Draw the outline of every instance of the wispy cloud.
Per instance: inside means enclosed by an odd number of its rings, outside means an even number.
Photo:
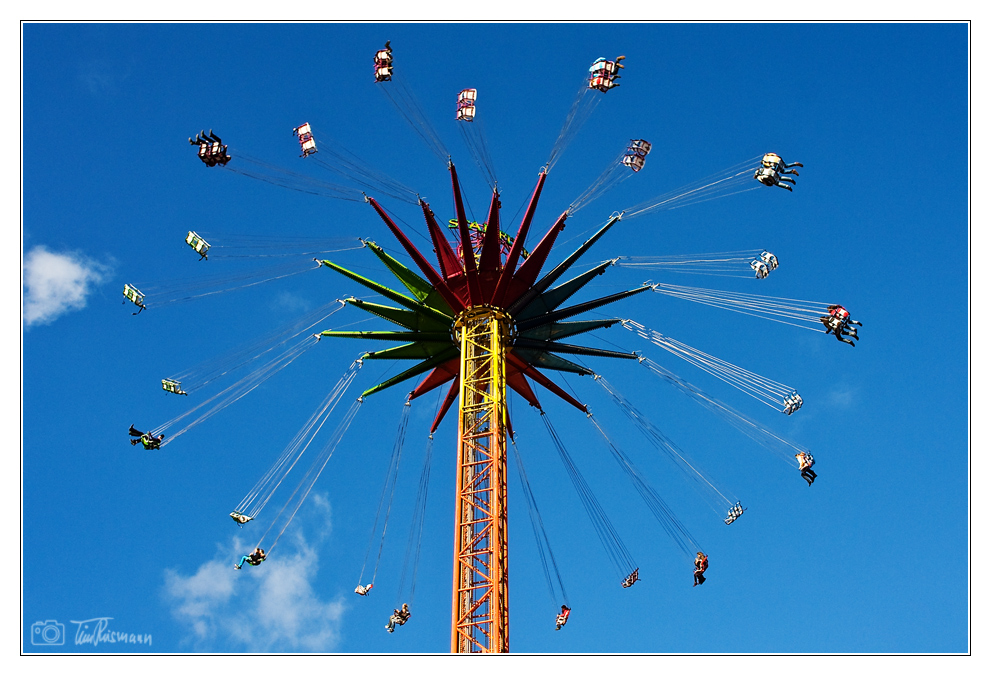
[[[344,603],[340,599],[322,600],[314,590],[312,582],[318,568],[318,554],[300,531],[282,540],[271,558],[256,568],[246,566],[240,571],[233,569],[233,563],[254,547],[236,536],[227,545],[219,548],[215,558],[202,564],[192,575],[185,576],[174,570],[165,570],[165,596],[175,618],[189,630],[189,639],[199,649],[214,651],[235,650],[239,647],[251,652],[332,652],[338,647]],[[314,494],[306,511],[306,522],[313,523],[313,512],[318,512],[325,526],[329,524],[329,504],[325,497]],[[319,528],[318,533],[326,534],[328,528]]]
[[[54,253],[42,246],[36,246],[25,255],[23,271],[24,299],[24,322],[26,328],[41,324],[48,324],[67,312],[83,308],[86,304],[86,299],[93,285],[103,280],[107,274],[108,268],[76,252]]]
[[[287,292],[281,292],[271,303],[272,308],[283,312],[287,314],[301,314],[310,310],[312,304],[308,301],[295,294],[291,294]]]
[[[827,391],[827,401],[830,406],[837,409],[848,409],[853,406],[856,398],[856,392],[854,388],[847,385],[838,385]]]
[[[99,96],[114,95],[119,92],[119,86],[129,78],[133,69],[130,65],[124,66],[120,63],[104,59],[97,59],[79,62],[76,66],[79,80],[91,94]]]

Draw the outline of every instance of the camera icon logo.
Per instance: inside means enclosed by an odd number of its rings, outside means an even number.
[[[47,620],[43,622],[39,621],[34,623],[31,628],[31,643],[34,645],[64,645],[65,639],[64,625],[54,620]]]

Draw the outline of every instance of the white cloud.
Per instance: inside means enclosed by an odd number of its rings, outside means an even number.
[[[86,299],[93,285],[103,280],[107,273],[107,268],[77,253],[54,253],[41,246],[37,246],[24,256],[23,273],[24,296],[23,311],[25,327],[29,328],[34,325],[50,323],[66,312],[83,308],[86,304]]]
[[[218,548],[217,558],[202,564],[190,577],[173,570],[165,570],[165,596],[175,618],[189,629],[191,640],[199,649],[222,652],[242,647],[249,652],[333,652],[338,644],[344,604],[340,599],[321,600],[315,592],[312,581],[318,569],[318,554],[300,532],[280,541],[278,550],[260,566],[233,570],[233,563],[254,547],[235,536],[227,546]],[[325,497],[314,494],[306,521],[313,521],[313,510],[329,518],[329,504]],[[317,531],[324,536],[329,529],[320,527]]]
[[[195,574],[189,577],[183,577],[171,569],[166,571],[166,586],[168,595],[175,603],[173,614],[179,619],[189,624],[197,639],[204,640],[216,634],[217,628],[215,624],[214,609],[219,606],[227,604],[235,595],[234,578],[231,574],[231,563],[220,560],[214,560],[202,564]]]
[[[830,389],[827,394],[827,401],[830,406],[837,409],[848,409],[853,406],[856,396],[856,392],[854,388],[846,385],[839,385]]]
[[[283,312],[291,314],[308,312],[311,308],[311,303],[298,295],[285,292],[280,292],[271,304],[272,308]]]
[[[100,96],[117,95],[120,91],[120,85],[129,79],[133,69],[130,65],[122,69],[120,61],[112,61],[105,59],[96,59],[78,63],[76,67],[79,79],[89,92],[94,95]]]

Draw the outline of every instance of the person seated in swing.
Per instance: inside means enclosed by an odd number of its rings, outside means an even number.
[[[387,40],[383,48],[376,53],[374,60],[376,65],[391,65],[392,61],[392,55],[391,51],[390,40]]]
[[[801,396],[795,393],[783,400],[784,406],[783,412],[788,415],[790,415],[802,407],[803,403]]]
[[[632,586],[632,585],[639,580],[638,571],[640,569],[636,568],[620,585],[624,588],[628,588]]]
[[[849,325],[851,324],[862,327],[862,323],[854,320],[853,321],[849,311],[841,305],[830,305],[826,307],[829,314],[840,319],[844,325]]]
[[[815,462],[811,454],[801,452],[795,455],[795,456],[798,461],[801,475],[807,482],[810,487],[817,477],[817,474],[811,469]]]
[[[386,41],[384,49],[377,51],[374,59],[375,73],[375,82],[381,82],[390,81],[392,73],[392,56],[391,52],[390,41]]]
[[[728,525],[732,524],[735,520],[741,516],[744,511],[745,511],[740,502],[738,502],[728,510],[727,518],[723,521]]]
[[[836,333],[838,340],[854,345],[854,343],[842,336],[851,336],[855,340],[859,340],[859,336],[857,334],[857,329],[850,327],[845,323],[840,326],[840,333]]]
[[[236,523],[240,526],[247,524],[247,523],[254,518],[236,511],[234,511],[229,514]]]
[[[707,570],[708,564],[708,559],[706,555],[701,552],[698,552],[695,561],[695,567],[694,576],[695,580],[693,587],[704,583],[706,579],[703,574]]]
[[[781,176],[776,169],[769,167],[760,167],[755,171],[754,178],[764,185],[769,186],[777,186],[792,191],[792,187],[786,184],[795,184],[794,179]]]
[[[136,438],[131,439],[130,444],[135,445],[140,441],[146,450],[150,450],[159,449],[161,444],[166,435],[162,434],[156,437],[148,433],[144,433],[136,429],[132,424],[129,429],[129,435]]]
[[[362,596],[366,596],[370,591],[373,587],[372,582],[367,585],[363,586],[361,584],[357,585],[355,589],[355,593]]]
[[[555,630],[558,631],[564,626],[565,626],[569,618],[570,612],[571,609],[565,605],[562,604],[561,608],[561,612],[557,615],[556,620],[556,625]]]
[[[394,628],[398,625],[401,626],[405,624],[410,617],[410,613],[408,604],[404,603],[401,609],[395,609],[389,620],[389,624],[385,627],[390,633],[394,632]]]
[[[251,554],[242,556],[242,557],[239,563],[234,565],[234,568],[240,570],[245,563],[246,563],[252,566],[258,566],[267,558],[264,550],[257,547]]]
[[[820,323],[821,321],[826,328],[826,333],[832,333],[840,328],[842,324],[842,320],[838,317],[832,314],[828,314],[819,317]]]
[[[769,268],[767,264],[763,261],[753,260],[750,265],[753,270],[755,271],[757,279],[765,279],[769,274]]]
[[[785,163],[781,157],[775,153],[766,153],[762,159],[761,163],[763,167],[769,167],[774,169],[781,174],[791,174],[798,175],[798,172],[791,168],[796,167],[805,167],[802,163],[797,162],[789,164]]]
[[[857,333],[857,329],[853,328],[848,325],[848,318],[844,319],[841,315],[835,314],[831,314],[819,317],[820,320],[826,328],[825,334],[833,333],[839,341],[855,346],[854,341],[843,336],[850,336],[855,340],[859,340]]]

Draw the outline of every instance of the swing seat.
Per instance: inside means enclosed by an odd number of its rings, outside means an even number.
[[[189,394],[181,389],[181,384],[179,381],[168,379],[162,379],[162,385],[163,389],[167,392],[171,392],[180,395],[187,395]]]
[[[777,168],[784,163],[783,162],[780,156],[775,153],[766,153],[763,157],[761,161],[762,166],[770,168]]]
[[[457,105],[456,119],[460,121],[472,121],[475,115],[475,101],[477,97],[477,89],[465,89],[458,94]]]
[[[236,511],[231,511],[230,515],[234,520],[237,523],[242,526],[254,518],[240,513]]]
[[[598,75],[590,78],[588,88],[595,89],[604,92],[608,90],[612,85],[612,84],[606,76]]]
[[[211,143],[199,143],[198,157],[209,167],[219,165],[224,166],[231,159],[227,152],[227,146],[217,142]]]
[[[297,136],[299,141],[302,153],[301,157],[306,157],[317,152],[316,146],[309,123],[305,123],[293,129],[293,134]]]
[[[607,60],[601,57],[594,62],[590,68],[590,74],[597,76],[603,76],[607,77],[616,75],[620,67],[616,62]]]
[[[767,277],[769,273],[769,269],[767,265],[762,261],[754,259],[750,264],[751,268],[756,272],[756,278],[763,279]]]
[[[194,231],[189,231],[185,240],[188,245],[205,259],[207,258],[207,253],[209,250],[211,245],[208,243]]]
[[[137,306],[141,308],[145,308],[143,303],[144,299],[144,295],[135,287],[129,284],[125,284],[123,292],[123,295]]]
[[[594,73],[596,71],[603,69],[606,62],[606,59],[603,57],[598,57],[593,63],[590,67],[589,71]]]
[[[309,138],[305,139],[301,138],[301,143],[302,157],[306,157],[317,152],[316,144],[314,139],[310,136]]]
[[[628,151],[635,151],[645,156],[651,151],[651,144],[647,141],[643,139],[636,139],[631,141]]]
[[[637,154],[628,154],[624,156],[622,161],[624,165],[628,166],[635,172],[637,172],[645,166],[645,157]]]
[[[738,502],[728,510],[728,515],[724,522],[728,525],[732,524],[735,520],[741,516],[745,510],[742,506],[740,502]]]

